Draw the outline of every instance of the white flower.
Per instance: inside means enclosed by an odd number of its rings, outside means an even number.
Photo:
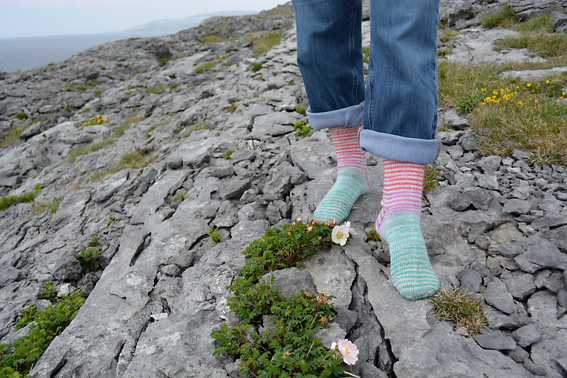
[[[357,235],[357,234],[354,229],[350,226],[350,222],[348,221],[346,221],[344,225],[346,226],[350,235]]]
[[[338,341],[338,343],[333,342],[331,345],[331,349],[337,349],[337,345],[339,351],[343,357],[343,361],[348,365],[354,365],[357,361],[359,352],[355,344],[354,344],[348,340],[344,339]]]
[[[337,244],[344,246],[349,236],[349,229],[345,226],[347,225],[342,225],[340,226],[336,226],[333,228],[332,235],[332,241]]]

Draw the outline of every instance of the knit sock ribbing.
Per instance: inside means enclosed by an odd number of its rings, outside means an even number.
[[[355,127],[338,126],[329,129],[337,157],[337,163],[338,167],[337,180],[318,206],[314,213],[314,220],[322,222],[335,220],[339,223],[344,221],[348,216],[352,207],[360,195],[364,194],[368,189],[365,152],[361,150],[358,144],[358,129]]]
[[[392,283],[404,298],[414,300],[425,298],[434,294],[439,288],[439,281],[432,268],[427,252],[420,225],[422,189],[423,185],[424,165],[418,164],[406,163],[383,159],[384,165],[384,188],[382,202],[382,209],[376,222],[376,230],[388,244],[390,251],[390,267]]]

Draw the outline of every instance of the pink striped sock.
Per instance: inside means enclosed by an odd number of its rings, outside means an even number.
[[[338,172],[336,182],[315,210],[314,217],[315,221],[327,221],[331,222],[335,220],[340,223],[346,219],[358,197],[367,192],[368,186],[366,168],[366,159],[365,152],[361,150],[358,144],[358,128],[354,127],[338,126],[329,129],[337,157]]]
[[[376,222],[376,230],[388,244],[390,251],[390,269],[392,283],[404,298],[414,300],[428,297],[434,294],[439,288],[439,281],[432,268],[427,252],[421,229],[420,219],[421,213],[421,203],[424,173],[425,165],[400,162],[383,159],[384,171],[384,185],[381,211]]]
[[[337,163],[339,171],[344,168],[358,168],[366,174],[366,159],[365,152],[362,151],[358,143],[358,128],[354,127],[341,126],[337,127],[333,127],[329,129],[337,157]]]

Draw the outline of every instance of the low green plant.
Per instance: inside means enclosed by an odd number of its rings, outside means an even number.
[[[532,152],[531,161],[537,164],[565,163],[565,151],[567,147],[567,109],[555,100],[565,97],[565,93],[560,88],[567,84],[567,79],[557,75],[556,79],[551,79],[544,82],[522,83],[492,90],[485,89],[486,96],[479,106],[471,114],[471,124],[474,129],[482,130],[482,137],[477,147],[481,153],[489,155],[509,156],[514,148]]]
[[[36,296],[39,299],[43,299],[48,300],[52,302],[56,300],[58,295],[57,296],[57,292],[54,288],[54,285],[52,281],[48,281],[43,283],[42,282],[42,287]]]
[[[427,164],[425,167],[423,187],[423,194],[427,193],[439,184],[439,175],[442,171],[434,164]]]
[[[164,86],[161,86],[157,87],[147,87],[146,90],[147,94],[158,94],[162,92],[165,88]]]
[[[215,244],[215,245],[222,242],[222,238],[220,234],[219,229],[218,227],[210,227],[209,231],[208,232],[209,237],[212,239]]]
[[[370,50],[371,49],[367,47],[362,49],[363,56],[363,60],[365,63],[369,63]]]
[[[307,115],[305,107],[303,105],[299,105],[299,104],[295,106],[295,112],[296,112],[304,116],[306,116]]]
[[[495,45],[496,49],[502,49],[513,48],[518,49],[527,48],[544,58],[549,58],[564,55],[564,53],[567,49],[567,35],[563,34],[551,34],[543,30],[538,30],[534,31],[528,31],[523,33],[519,36],[512,36],[503,38],[495,41]]]
[[[50,210],[52,214],[56,213],[58,209],[60,204],[62,201],[62,199],[57,199],[46,207]]]
[[[452,322],[455,328],[464,328],[470,336],[477,334],[488,324],[487,318],[485,312],[481,309],[482,299],[477,299],[472,295],[463,291],[458,287],[454,289],[446,288],[439,291],[437,294],[430,298],[430,300],[434,307],[434,315],[439,319]]]
[[[201,43],[202,45],[206,45],[210,44],[223,42],[229,40],[226,38],[224,38],[213,35],[209,35],[204,37]]]
[[[90,247],[86,249],[80,250],[76,257],[83,269],[84,274],[92,267],[96,268],[99,263],[98,257],[102,252],[95,248]]]
[[[202,122],[194,126],[186,133],[185,137],[189,137],[194,131],[205,130],[209,130],[212,128],[207,124]]]
[[[72,150],[67,159],[70,162],[74,161],[77,157],[85,155],[99,150],[114,143],[114,140],[110,139],[106,139],[100,142],[95,142],[85,145],[80,146]]]
[[[440,33],[438,33],[437,39],[441,42],[446,43],[450,42],[454,37],[460,34],[460,31],[454,30],[447,30]]]
[[[34,200],[37,194],[38,193],[32,192],[28,192],[21,195],[9,196],[7,196],[0,198],[0,211],[5,209],[17,203],[25,203],[30,202]]]
[[[293,78],[289,83],[289,85],[293,85],[292,86],[296,85],[295,81]]]
[[[238,106],[238,104],[237,103],[233,103],[228,106],[224,109],[231,113],[233,113],[237,110]]]
[[[88,245],[90,247],[95,247],[99,245],[99,243],[100,237],[95,235],[94,235],[89,238]]]
[[[259,38],[252,39],[254,46],[253,57],[257,57],[267,52],[274,46],[280,44],[282,34],[278,32],[270,32],[264,34]]]
[[[305,121],[300,120],[296,122],[295,121],[294,127],[296,131],[295,135],[301,137],[305,137],[309,135],[309,133],[312,129],[309,125],[305,123]]]
[[[315,336],[316,332],[329,326],[330,321],[334,318],[333,308],[330,302],[333,298],[322,293],[314,294],[306,291],[287,297],[280,295],[278,287],[273,287],[273,274],[267,283],[259,283],[260,278],[271,271],[302,265],[300,260],[331,244],[331,230],[328,225],[315,222],[304,223],[299,220],[279,227],[267,230],[261,239],[252,242],[243,253],[249,261],[239,272],[232,285],[227,288],[235,295],[228,300],[228,307],[239,315],[241,325],[230,327],[225,323],[219,330],[213,330],[210,336],[216,340],[216,347],[214,355],[231,354],[240,359],[240,373],[246,377],[339,377],[344,371],[340,355],[334,350],[326,350]],[[262,333],[254,332],[254,325],[259,325],[263,319],[269,319]]]
[[[231,155],[236,151],[234,150],[227,150],[223,152],[222,158],[226,159],[227,160],[231,160]]]
[[[15,118],[19,120],[23,120],[28,119],[28,117],[27,113],[23,112],[19,112],[15,114],[14,117]]]
[[[25,309],[22,316],[14,327],[18,330],[30,324],[29,329],[26,335],[16,340],[11,344],[0,344],[0,376],[9,378],[26,376],[29,372],[31,368],[39,359],[54,338],[63,332],[63,331],[71,322],[76,316],[84,301],[82,292],[75,292],[68,296],[61,296],[60,301],[56,304],[47,306],[45,310],[41,311],[34,306]]]
[[[174,202],[181,201],[183,201],[185,196],[185,194],[186,193],[182,192],[180,193],[179,193],[173,196],[173,198],[172,198]]]
[[[258,72],[261,68],[262,70],[263,64],[263,62],[260,62],[253,64],[251,68],[252,73],[253,72]]]
[[[452,53],[452,49],[448,48],[439,48],[437,51],[437,56],[440,57],[445,57],[451,54]]]
[[[117,139],[123,136],[125,133],[133,124],[144,121],[146,117],[142,115],[138,116],[130,117],[114,130],[113,135]]]
[[[505,27],[509,27],[516,21],[516,17],[514,9],[511,5],[506,5],[495,12],[485,15],[481,20],[481,26],[485,28],[492,28],[500,26]]]
[[[209,61],[201,64],[195,68],[195,72],[198,74],[200,74],[209,71],[216,66],[219,62],[215,60],[211,61]]]
[[[90,176],[87,181],[92,182],[97,182],[102,180],[108,176],[118,172],[124,169],[139,169],[145,167],[153,161],[154,159],[147,150],[136,150],[135,151],[123,154],[118,162],[113,166],[105,170],[97,172]]]
[[[0,140],[0,148],[1,148],[11,143],[20,139],[20,136],[25,129],[27,127],[23,126],[16,126],[11,129],[10,129],[9,133]]]
[[[512,29],[520,32],[533,31],[540,31],[553,32],[552,20],[553,16],[549,13],[546,13],[533,17],[529,19],[525,22],[517,23],[512,26]]]
[[[367,232],[367,240],[372,240],[377,242],[380,241],[380,237],[378,233],[375,229],[371,229],[371,230]]]
[[[107,222],[107,226],[110,226],[116,219],[117,218],[110,216],[112,217],[110,217],[104,220]]]
[[[164,66],[165,65],[171,60],[171,58],[166,57],[158,59],[160,60],[160,65]]]

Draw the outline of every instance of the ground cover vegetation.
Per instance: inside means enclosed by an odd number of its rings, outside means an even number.
[[[533,63],[477,66],[453,63],[441,58],[438,62],[439,99],[442,108],[453,108],[467,115],[473,129],[482,131],[482,137],[478,147],[481,154],[507,156],[515,149],[532,152],[531,162],[538,164],[566,163],[564,151],[567,147],[567,106],[557,101],[565,98],[565,89],[567,85],[567,75],[563,74],[552,75],[539,80],[527,81],[514,77],[502,77],[502,72],[513,70],[548,68],[567,65],[567,59],[563,51],[567,51],[567,36],[550,34],[550,15],[542,15],[521,24],[509,15],[508,7],[493,15],[486,16],[483,25],[490,26],[506,26],[519,32],[518,37],[510,37],[497,41],[499,48],[528,48],[536,54],[546,57],[549,61],[542,63]]]
[[[302,266],[302,259],[331,245],[331,227],[328,223],[304,222],[299,219],[278,228],[265,229],[266,233],[259,239],[252,242],[243,252],[248,262],[239,272],[233,283],[227,287],[234,295],[228,302],[230,309],[238,315],[241,324],[231,327],[225,322],[220,329],[212,331],[211,335],[216,341],[215,355],[231,355],[240,359],[240,373],[247,377],[340,377],[345,371],[340,353],[333,349],[329,350],[321,345],[321,340],[315,336],[317,331],[327,328],[335,315],[331,302],[333,297],[320,293],[311,293],[305,290],[299,293],[288,296],[281,295],[278,287],[273,284],[273,274],[265,284],[259,279],[277,270]],[[264,331],[258,331],[257,328],[263,322]]]

